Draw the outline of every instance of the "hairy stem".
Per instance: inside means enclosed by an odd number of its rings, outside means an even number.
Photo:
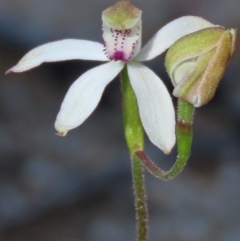
[[[123,101],[122,106],[123,110],[124,132],[128,147],[131,155],[133,183],[135,200],[135,206],[137,222],[137,241],[147,241],[147,214],[148,216],[144,182],[144,176],[142,163],[139,159],[135,154],[138,150],[139,151],[143,150],[144,142],[144,133],[140,117],[136,98],[130,83],[126,65],[121,73],[122,85]]]
[[[147,213],[147,207],[145,191],[144,184],[144,176],[142,163],[140,162],[136,156],[132,156],[132,172],[134,188],[135,201],[135,205],[137,224],[137,240],[140,241],[147,241],[147,224],[148,220]]]

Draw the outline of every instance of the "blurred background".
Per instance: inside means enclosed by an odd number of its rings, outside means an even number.
[[[53,124],[63,98],[72,82],[88,69],[98,65],[98,62],[82,61],[72,61],[60,63],[45,64],[26,73],[5,75],[5,71],[15,64],[27,51],[41,44],[56,40],[67,38],[87,39],[101,42],[101,12],[116,2],[108,0],[97,1],[77,0],[0,0],[0,192],[0,241],[7,241],[107,241],[135,240],[135,221],[129,156],[124,138],[121,111],[120,82],[118,78],[108,86],[97,109],[83,125],[71,132],[63,139],[56,135]],[[239,51],[238,49],[213,99],[208,105],[196,110],[194,125],[194,139],[191,158],[187,167],[177,178],[168,182],[159,181],[146,173],[146,184],[149,208],[150,228],[149,241],[240,241],[240,235],[240,128],[240,84]],[[143,45],[162,26],[173,19],[185,15],[196,15],[227,28],[240,28],[239,0],[202,0],[198,1],[186,0],[170,0],[152,1],[136,0],[132,2],[143,11]],[[176,156],[176,150],[169,156],[165,156],[146,139],[146,151],[158,164],[167,169],[172,165]],[[172,87],[164,68],[164,54],[147,64],[163,79],[171,93]]]

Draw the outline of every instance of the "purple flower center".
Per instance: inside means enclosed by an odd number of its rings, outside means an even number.
[[[125,53],[122,51],[115,51],[113,55],[112,57],[111,55],[111,60],[115,60],[116,61],[120,60],[123,61],[127,61],[127,59],[125,59]]]

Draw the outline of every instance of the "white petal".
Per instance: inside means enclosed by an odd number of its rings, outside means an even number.
[[[186,35],[200,30],[206,28],[217,26],[207,21],[202,18],[194,16],[184,16],[170,22],[160,29],[149,41],[142,49],[138,55],[135,59],[140,61],[144,61],[149,60],[154,58],[165,51],[166,50],[176,41],[180,38]]]
[[[94,110],[98,104],[104,90],[108,83],[114,79],[124,66],[123,62],[119,61],[117,62],[109,62],[94,68],[86,72],[81,76],[72,84],[65,97],[62,104],[55,123],[55,127],[58,132],[62,136],[66,135],[68,131],[82,124],[89,116]]]
[[[160,79],[155,73],[145,66],[139,63],[135,62],[130,62],[127,64],[129,77],[136,96],[139,108],[140,115],[142,122],[144,128],[150,140],[166,154],[170,153],[171,150],[175,143],[175,114],[171,98],[165,86]]]
[[[67,40],[62,40],[49,43],[42,45],[33,49],[29,52],[19,61],[17,65],[8,70],[7,73],[12,72],[22,72],[38,66],[44,62],[52,62],[78,59],[87,60],[108,61],[107,57],[104,55],[103,48],[103,44],[91,41],[83,40],[69,39],[65,39]]]

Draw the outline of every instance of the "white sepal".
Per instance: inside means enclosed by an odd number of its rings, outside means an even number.
[[[131,84],[136,95],[137,100],[139,108],[140,115],[143,126],[151,142],[159,148],[166,154],[169,154],[175,143],[175,114],[171,98],[165,86],[159,78],[155,73],[145,66],[139,63],[135,62],[131,62],[127,64],[128,68],[128,72]]]
[[[7,71],[7,73],[12,72],[21,72],[26,71],[35,67],[36,67],[45,62],[51,62],[71,60],[89,60],[104,61],[108,61],[107,57],[104,55],[103,48],[103,44],[96,42],[84,40],[66,39],[45,44],[35,48],[30,51],[13,67]]]
[[[211,23],[202,18],[194,16],[184,16],[170,22],[163,27],[151,38],[147,44],[143,47],[138,55],[135,59],[139,61],[144,61],[152,59],[159,55],[165,51],[175,42],[180,38],[191,33],[207,28],[212,27],[218,27],[218,26]]]
[[[55,123],[55,127],[58,132],[60,136],[65,136],[69,130],[77,127],[83,123],[95,109],[99,102],[103,92],[108,83],[113,80],[116,76],[122,69],[125,65],[120,61],[116,62],[109,62],[94,68],[86,72],[82,75],[72,84],[67,93],[63,101]]]

